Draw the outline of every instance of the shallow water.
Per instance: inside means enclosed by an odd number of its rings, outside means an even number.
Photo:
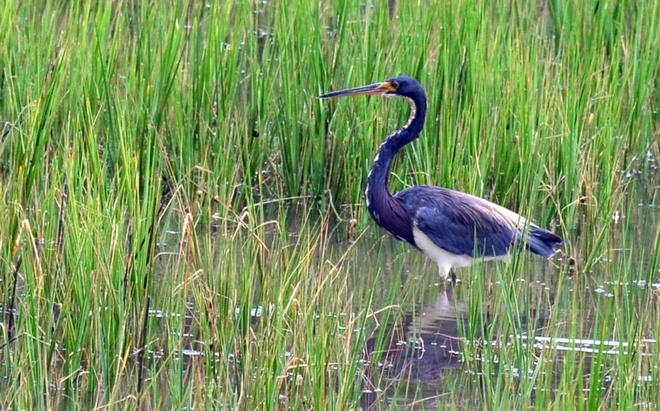
[[[367,375],[371,377],[364,394],[363,405],[368,408],[432,409],[448,407],[471,408],[489,406],[483,400],[484,371],[490,380],[504,381],[528,379],[532,397],[541,394],[545,397],[574,396],[575,392],[563,392],[565,372],[575,371],[574,381],[586,398],[591,390],[599,390],[603,398],[630,394],[618,392],[621,386],[631,386],[621,380],[631,380],[641,408],[653,408],[659,405],[645,400],[643,392],[657,392],[659,370],[655,357],[660,350],[658,346],[657,320],[660,316],[660,269],[652,273],[655,239],[659,228],[658,185],[652,185],[638,198],[632,198],[607,222],[610,242],[607,253],[588,261],[578,260],[576,270],[561,264],[570,257],[554,257],[554,264],[532,257],[524,278],[504,279],[499,275],[507,267],[495,265],[458,270],[461,281],[455,286],[427,285],[439,293],[422,293],[401,320],[387,325],[393,328],[382,358]],[[481,281],[489,283],[487,293],[476,294],[484,300],[475,302],[471,289]],[[387,393],[377,383],[389,387],[392,381],[406,382],[406,390]],[[575,249],[584,243],[585,230],[576,230],[570,241]],[[555,370],[549,379],[533,374],[539,370]],[[513,288],[520,301],[503,298]],[[519,370],[517,362],[527,363],[528,371]],[[521,302],[520,307],[510,310],[512,302]],[[620,368],[629,361],[637,366]],[[425,270],[430,273],[434,268],[428,265]],[[552,362],[550,367],[538,362]]]
[[[481,370],[468,367],[467,362],[478,363],[489,360],[499,372],[507,373],[516,378],[524,378],[519,369],[497,366],[498,359],[478,357],[466,358],[469,354],[463,351],[465,345],[489,346],[496,351],[513,347],[515,339],[534,347],[537,356],[535,361],[548,356],[553,357],[557,374],[561,372],[561,363],[568,352],[584,354],[582,359],[584,366],[589,366],[592,355],[601,354],[614,360],[617,356],[629,354],[634,349],[637,355],[650,358],[658,350],[656,338],[644,338],[634,341],[579,339],[543,335],[543,331],[508,335],[499,335],[493,340],[484,340],[478,332],[477,339],[466,340],[459,324],[468,327],[468,304],[454,295],[461,284],[441,289],[435,300],[407,314],[401,324],[392,327],[391,340],[386,344],[387,348],[378,363],[370,365],[379,371],[365,374],[369,376],[377,375],[387,380],[407,381],[410,395],[379,396],[383,391],[372,379],[366,383],[362,405],[367,409],[377,407],[378,401],[399,404],[403,410],[414,404],[413,409],[423,409],[447,406],[478,405],[479,390],[467,390],[457,382],[465,381],[467,375],[477,382],[483,376]],[[537,330],[543,330],[550,322],[550,312],[540,312],[533,318],[519,317],[523,329],[529,327]],[[639,384],[658,386],[657,382],[651,373],[635,376]],[[455,393],[457,389],[462,390],[461,395],[466,404],[458,404],[448,393]],[[607,374],[598,386],[604,390],[613,382]],[[554,385],[551,390],[552,396],[568,394],[559,392]],[[660,282],[650,285],[660,295]],[[589,390],[590,380],[584,379],[585,392]],[[543,391],[547,389],[542,387],[532,387]]]
[[[603,398],[615,395],[625,384],[621,383],[622,373],[634,381],[640,391],[652,391],[660,385],[651,357],[659,352],[656,327],[660,312],[660,272],[649,272],[653,264],[654,240],[660,223],[659,185],[645,185],[645,191],[601,223],[607,232],[608,245],[594,258],[581,251],[589,247],[597,227],[584,227],[578,222],[567,240],[577,255],[557,256],[550,261],[528,254],[515,256],[510,263],[487,263],[457,270],[459,281],[455,286],[439,284],[436,266],[412,248],[385,235],[371,224],[365,233],[352,233],[348,222],[335,225],[324,242],[326,247],[318,258],[342,266],[350,292],[347,296],[357,310],[367,305],[365,297],[373,290],[370,310],[388,312],[373,329],[382,335],[363,342],[367,353],[359,359],[363,389],[361,404],[365,409],[483,408],[494,405],[485,398],[484,390],[505,390],[497,395],[506,396],[506,384],[518,384],[533,396],[542,395],[544,399],[575,395],[575,390],[584,393],[586,402],[590,391],[597,390]],[[201,315],[198,307],[190,303],[182,332],[185,343],[181,352],[168,354],[191,364],[208,361],[204,356],[205,348],[191,331]],[[254,322],[277,308],[272,301],[263,301],[252,306],[235,308],[237,317],[247,310]],[[239,361],[230,354],[215,352],[212,360],[218,363]],[[155,326],[170,314],[154,309],[150,315]],[[165,354],[156,347],[147,354],[151,361],[161,360]],[[633,355],[640,359],[635,369],[620,367]],[[566,392],[566,375],[571,373],[573,392]],[[289,230],[292,241],[297,241],[298,229]],[[356,312],[338,312],[336,316],[352,316]],[[520,273],[520,278],[511,278],[512,272]],[[644,403],[644,395],[635,398]],[[646,408],[658,406],[647,402]],[[283,358],[292,355],[282,351]]]

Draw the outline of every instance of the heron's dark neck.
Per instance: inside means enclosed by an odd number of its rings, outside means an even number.
[[[381,145],[373,162],[367,181],[366,195],[369,212],[377,223],[397,237],[408,241],[414,244],[411,231],[409,239],[407,233],[396,233],[396,227],[390,227],[393,223],[390,219],[393,215],[393,200],[388,188],[388,179],[392,158],[406,145],[418,137],[424,125],[427,107],[427,100],[423,93],[412,98],[408,98],[411,106],[410,117],[406,125],[389,135]]]

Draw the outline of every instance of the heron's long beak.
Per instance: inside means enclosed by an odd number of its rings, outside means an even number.
[[[331,98],[347,96],[370,95],[374,95],[379,96],[384,94],[388,92],[393,92],[397,89],[389,82],[381,82],[365,86],[353,88],[337,91],[329,92],[318,97],[321,98]]]

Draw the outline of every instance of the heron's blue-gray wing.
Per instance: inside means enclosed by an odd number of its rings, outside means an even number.
[[[480,256],[499,256],[507,254],[513,245],[520,240],[525,221],[522,217],[511,211],[481,198],[457,191],[431,186],[415,186],[400,192],[396,195],[411,216],[414,226],[428,236],[438,247],[457,255]]]

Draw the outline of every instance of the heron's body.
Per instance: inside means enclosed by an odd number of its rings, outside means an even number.
[[[405,97],[411,104],[411,113],[407,124],[387,137],[380,147],[375,157],[367,181],[366,196],[368,209],[375,222],[398,239],[410,243],[438,264],[441,277],[446,279],[452,268],[469,266],[476,260],[506,260],[515,246],[524,244],[527,250],[547,258],[553,255],[562,242],[560,237],[531,223],[512,211],[484,199],[458,191],[432,186],[413,186],[393,195],[388,191],[388,179],[391,161],[404,146],[418,137],[424,125],[427,106],[426,95],[420,84],[410,77],[400,76],[381,83],[324,94],[322,98],[337,97],[348,95],[379,95]]]

